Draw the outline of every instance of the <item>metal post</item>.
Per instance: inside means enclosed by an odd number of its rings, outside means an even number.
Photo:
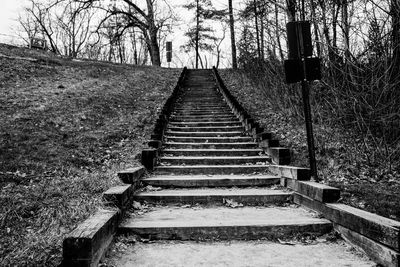
[[[316,162],[315,153],[315,149],[313,131],[311,112],[311,110],[309,98],[309,86],[307,80],[300,81],[301,82],[304,111],[305,122],[306,124],[307,140],[310,166],[311,174],[315,181],[318,181]]]
[[[298,31],[298,45],[300,52],[302,63],[303,75],[304,79],[301,82],[303,103],[304,109],[304,115],[306,127],[307,140],[309,156],[309,160],[311,175],[315,181],[318,181],[318,177],[316,164],[315,151],[315,147],[314,140],[312,123],[311,108],[310,104],[309,95],[310,90],[309,85],[307,81],[307,72],[305,59],[304,44],[302,31],[300,26],[297,31]]]

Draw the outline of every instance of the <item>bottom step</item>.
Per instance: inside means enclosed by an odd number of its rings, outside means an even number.
[[[220,242],[166,241],[162,241],[147,243],[135,242],[134,244],[126,242],[122,239],[112,246],[108,257],[102,262],[108,266],[117,266],[121,267],[140,266],[146,266],[151,267],[155,266],[172,267],[203,266],[231,267],[248,266],[274,266],[297,267],[305,266],[344,267],[371,267],[376,265],[365,256],[354,251],[348,244],[341,240],[330,242],[322,241],[307,245],[301,244],[290,245],[270,242],[271,241],[238,241]]]
[[[321,235],[332,231],[332,223],[325,219],[318,218],[318,214],[306,210],[302,208],[292,207],[270,207],[266,208],[252,207],[233,208],[221,207],[201,207],[197,206],[184,208],[171,206],[169,207],[157,207],[150,211],[141,215],[136,215],[132,214],[131,218],[120,225],[119,230],[122,233],[130,233],[154,240],[165,239],[192,240],[244,240],[265,238],[271,240],[275,240],[279,238],[285,238],[302,234]]]

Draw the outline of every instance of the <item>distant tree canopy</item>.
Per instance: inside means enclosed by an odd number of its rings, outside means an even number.
[[[103,55],[110,60],[114,57],[119,58],[121,62],[125,61],[126,46],[130,44],[134,51],[135,62],[138,63],[138,52],[146,55],[148,51],[152,65],[161,65],[160,50],[160,43],[165,38],[164,33],[170,29],[170,25],[175,18],[169,5],[158,6],[158,2],[163,1],[145,0],[140,7],[134,0],[112,1],[108,4],[101,0],[56,0],[50,1],[30,0],[32,7],[27,8],[26,12],[31,18],[30,23],[35,22],[35,27],[29,26],[27,20],[19,19],[28,35],[32,35],[32,28],[40,28],[40,32],[48,39],[52,51],[56,53],[65,54],[75,58],[79,53],[86,53],[92,56],[97,53],[107,53]],[[138,51],[138,43],[141,51]],[[108,51],[104,52],[106,46]],[[86,51],[82,51],[85,46]]]
[[[184,34],[189,40],[183,46],[185,53],[195,49],[196,67],[197,69],[199,61],[203,69],[204,65],[199,51],[206,51],[210,52],[217,48],[215,43],[218,39],[215,34],[213,28],[205,25],[205,22],[210,20],[215,21],[220,20],[224,20],[227,14],[227,10],[216,10],[213,6],[211,0],[197,0],[192,2],[183,6],[190,11],[194,11],[195,15],[192,21],[192,24]]]

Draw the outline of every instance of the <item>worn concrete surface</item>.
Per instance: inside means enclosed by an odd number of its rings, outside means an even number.
[[[317,213],[298,207],[243,207],[235,209],[231,208],[214,206],[210,207],[205,207],[197,206],[184,208],[177,206],[172,206],[168,207],[155,207],[149,212],[138,215],[134,215],[129,219],[122,223],[122,227],[191,227],[217,225],[222,226],[257,225],[292,224],[304,224],[325,221],[329,221],[319,218]]]
[[[109,266],[117,266],[121,267],[134,266],[153,266],[161,267],[172,266],[176,267],[183,266],[187,267],[192,266],[227,266],[232,267],[247,266],[251,267],[274,266],[291,266],[295,267],[310,266],[337,267],[346,266],[363,267],[376,265],[362,254],[351,247],[342,241],[330,242],[319,242],[309,245],[300,244],[290,245],[265,241],[251,241],[243,242],[239,241],[223,242],[185,242],[167,241],[144,244],[140,242],[130,244],[123,242],[117,242],[111,249],[108,256],[104,262]]]

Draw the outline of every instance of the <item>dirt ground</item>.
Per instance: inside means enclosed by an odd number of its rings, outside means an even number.
[[[45,52],[0,45],[0,230],[0,266],[48,266],[59,265],[61,258],[61,244],[63,237],[79,223],[95,211],[101,204],[101,194],[111,186],[119,183],[115,172],[138,164],[137,154],[145,144],[150,135],[157,111],[173,90],[181,70],[150,67],[138,67],[100,62],[80,61],[60,58]]]

